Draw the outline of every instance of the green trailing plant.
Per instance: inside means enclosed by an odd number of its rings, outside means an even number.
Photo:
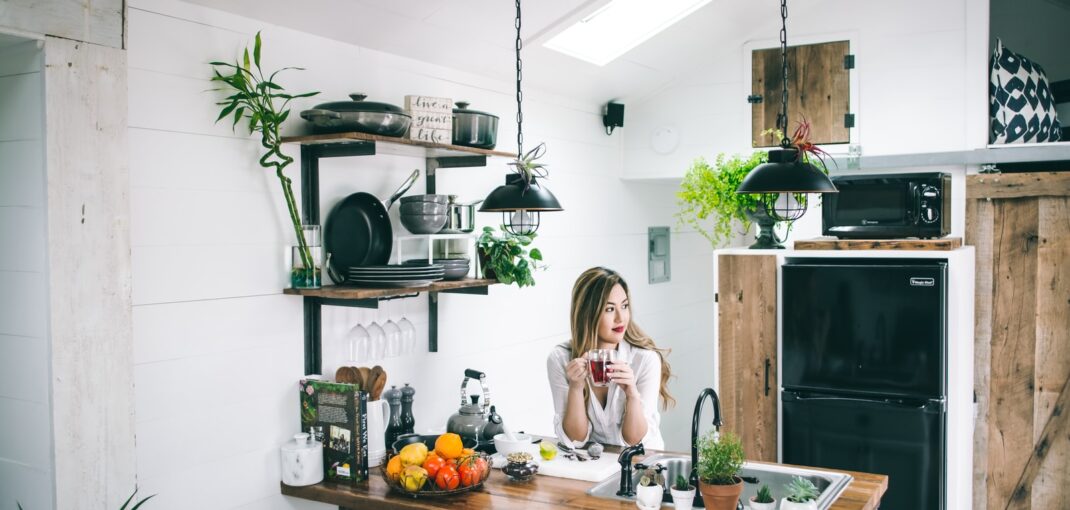
[[[657,485],[664,487],[665,485],[665,481],[660,469],[654,466],[645,469],[640,476],[639,485],[647,487]]]
[[[677,474],[673,488],[678,491],[688,491],[693,489],[688,480],[682,475]]]
[[[697,158],[691,165],[684,177],[677,195],[680,209],[676,214],[678,224],[692,227],[701,234],[716,248],[725,244],[733,234],[733,223],[737,221],[742,224],[742,232],[748,231],[752,225],[747,213],[754,211],[761,206],[759,195],[737,194],[736,190],[748,173],[768,159],[767,152],[759,151],[748,156],[719,154],[712,165],[704,158]]]
[[[541,251],[537,248],[529,248],[537,234],[520,235],[508,232],[504,226],[499,227],[501,232],[497,232],[490,226],[484,228],[477,241],[477,246],[481,256],[483,274],[484,278],[495,278],[500,282],[507,284],[516,283],[518,287],[522,287],[536,284],[532,273],[540,268],[539,264],[543,259]]]
[[[774,503],[775,501],[767,484],[763,484],[758,490],[754,500],[758,503]]]
[[[803,503],[816,500],[819,497],[820,493],[814,484],[810,480],[797,476],[793,476],[791,482],[785,485],[786,495],[786,499],[792,502],[799,503]]]
[[[306,271],[314,271],[317,266],[302,232],[301,219],[293,192],[291,180],[283,171],[295,160],[283,152],[280,131],[280,127],[290,114],[289,106],[292,100],[314,96],[319,92],[288,94],[275,80],[279,73],[286,70],[304,70],[296,67],[286,67],[265,75],[261,67],[262,38],[259,31],[255,37],[252,54],[246,46],[241,60],[233,63],[218,61],[211,62],[213,73],[212,81],[220,83],[222,87],[214,90],[231,94],[217,103],[221,108],[216,122],[232,118],[232,129],[236,130],[239,123],[243,123],[251,134],[259,133],[264,152],[259,161],[260,166],[274,171],[280,182],[299,247],[303,265]]]
[[[736,477],[744,462],[744,453],[741,439],[736,435],[728,431],[718,438],[716,432],[712,430],[698,440],[698,459],[697,472],[700,481],[713,485],[732,485],[736,483]]]

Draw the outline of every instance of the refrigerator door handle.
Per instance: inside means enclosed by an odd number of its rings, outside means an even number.
[[[925,401],[905,401],[893,399],[871,399],[852,397],[828,396],[808,396],[796,393],[791,395],[788,399],[803,402],[819,402],[824,401],[853,402],[869,404],[890,405],[906,409],[913,409],[920,410],[929,408],[934,403],[938,403],[942,408],[944,405],[944,399]]]

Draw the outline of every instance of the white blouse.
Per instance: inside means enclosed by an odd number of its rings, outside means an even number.
[[[627,400],[625,393],[616,383],[611,383],[608,389],[605,408],[601,406],[591,390],[589,376],[587,382],[590,396],[587,403],[588,429],[586,436],[581,440],[571,441],[563,429],[563,419],[567,403],[568,385],[565,368],[572,358],[568,343],[553,347],[547,359],[547,372],[555,408],[554,423],[555,431],[560,441],[578,447],[589,441],[612,445],[626,445],[622,433],[622,422]],[[660,429],[660,415],[658,408],[661,374],[661,363],[659,355],[654,351],[635,347],[623,340],[617,345],[617,359],[628,361],[634,373],[643,411],[647,424],[647,433],[641,441],[647,449],[664,450],[664,442]]]

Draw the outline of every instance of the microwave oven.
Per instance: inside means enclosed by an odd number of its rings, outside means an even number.
[[[831,193],[823,195],[822,212],[822,227],[823,235],[841,238],[867,239],[920,238],[940,238],[950,234],[951,178],[950,173],[912,173],[902,174],[840,176],[831,178],[839,193]]]

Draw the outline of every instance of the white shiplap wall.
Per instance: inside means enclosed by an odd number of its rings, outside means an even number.
[[[132,244],[138,477],[143,494],[158,493],[153,508],[320,508],[278,495],[277,448],[299,427],[294,392],[303,367],[301,301],[279,293],[286,283],[285,260],[291,234],[276,178],[256,165],[256,141],[213,122],[216,113],[206,61],[234,57],[262,28],[266,69],[298,64],[308,70],[283,74],[278,81],[292,91],[321,90],[321,96],[295,105],[294,112],[362,90],[372,99],[401,104],[405,94],[425,94],[470,100],[473,108],[500,114],[499,148],[514,149],[512,85],[171,0],[135,0],[129,10],[129,92]],[[646,285],[646,228],[673,224],[675,184],[622,182],[622,135],[606,136],[601,127],[600,106],[525,90],[525,137],[528,145],[545,140],[549,146],[550,186],[567,212],[546,215],[537,243],[552,265],[533,288],[493,287],[490,296],[443,295],[440,300],[439,353],[426,353],[426,296],[387,305],[416,324],[417,353],[383,362],[394,384],[409,382],[415,385],[417,429],[441,428],[457,406],[457,388],[466,367],[487,371],[493,399],[502,415],[514,428],[543,433],[551,431],[551,403],[545,375],[545,353],[568,336],[568,302],[572,281],[586,267],[606,264],[630,279],[637,319],[664,347],[671,347],[675,370],[688,376],[673,382],[681,406],[663,416],[663,431],[671,448],[686,448],[690,401],[700,386],[713,384],[711,249],[693,232],[673,235],[672,283]],[[386,197],[421,160],[398,156],[322,160],[321,164],[322,219],[337,200],[358,190]],[[446,169],[439,172],[438,189],[468,200],[481,197],[501,182],[507,166],[499,159],[484,169]],[[376,312],[351,309],[324,309],[325,368],[341,361],[345,332],[358,321],[369,322]],[[480,214],[480,224],[497,224],[497,215]],[[405,232],[395,219],[395,232]]]
[[[0,422],[4,425],[0,438],[0,495],[4,506],[14,505],[16,499],[26,508],[51,508],[53,504],[52,426],[50,404],[50,363],[48,317],[47,231],[45,210],[44,119],[42,64],[43,54],[36,41],[17,42],[3,37],[0,43],[0,247],[0,338]]]

